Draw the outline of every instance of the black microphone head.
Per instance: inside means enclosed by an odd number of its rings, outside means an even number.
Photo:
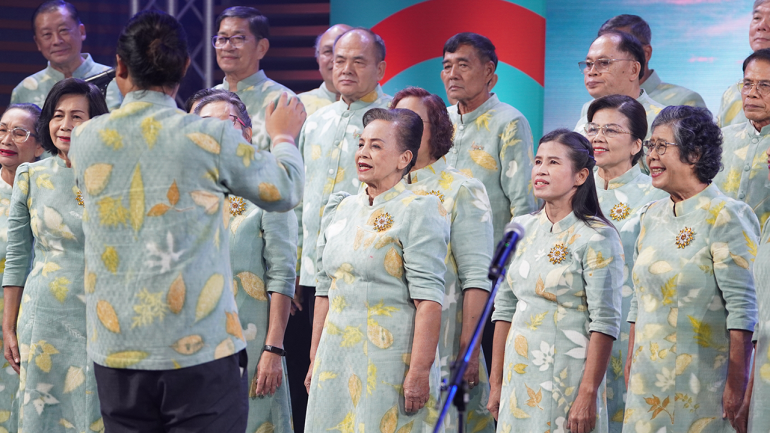
[[[525,230],[524,229],[521,225],[517,223],[512,221],[507,224],[504,228],[504,233],[514,232],[519,239],[523,238],[525,234]]]

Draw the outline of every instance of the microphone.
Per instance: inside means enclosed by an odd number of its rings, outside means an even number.
[[[524,228],[519,224],[515,222],[511,222],[505,225],[503,239],[499,242],[489,270],[488,277],[490,280],[495,281],[503,274],[511,252],[515,250],[517,244],[525,234]]]
[[[116,72],[113,67],[98,74],[85,78],[84,81],[94,85],[101,90],[102,94],[106,96],[106,91],[107,87],[111,81],[115,78]]]

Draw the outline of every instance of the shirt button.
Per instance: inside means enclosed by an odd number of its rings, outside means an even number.
[[[457,153],[457,149],[453,147],[451,150],[452,153],[455,154]]]
[[[740,194],[739,192],[738,198],[742,200],[743,199],[745,198],[745,195],[742,191]]]
[[[464,130],[464,124],[463,126],[462,124],[458,126],[459,131],[460,130]]]
[[[757,138],[753,138],[752,141],[752,143],[757,143],[758,141],[758,139]]]
[[[329,169],[329,171],[328,171],[330,175],[333,175],[334,174],[334,170],[333,169]]]
[[[750,169],[750,165],[748,164],[747,163],[744,167],[744,171],[749,171]]]

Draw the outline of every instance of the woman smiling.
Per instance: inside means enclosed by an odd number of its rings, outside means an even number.
[[[371,109],[363,117],[364,128],[355,160],[359,179],[363,185],[358,195],[333,194],[324,212],[318,244],[316,303],[310,368],[306,380],[309,393],[306,432],[323,432],[334,429],[351,432],[355,426],[380,426],[384,432],[403,428],[415,432],[432,431],[437,415],[433,407],[438,396],[439,366],[435,359],[439,334],[449,227],[445,211],[437,197],[417,195],[407,189],[401,179],[415,163],[423,130],[422,119],[412,111],[403,109]]]

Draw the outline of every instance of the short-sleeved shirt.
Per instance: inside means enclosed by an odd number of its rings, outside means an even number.
[[[649,139],[651,134],[651,127],[655,118],[666,105],[652,99],[645,90],[641,90],[640,96],[636,99],[644,108],[646,113],[648,124],[648,133],[645,139]],[[593,101],[589,101],[584,104],[581,111],[581,118],[577,123],[574,131],[585,135],[584,127],[587,122],[588,124],[587,116],[588,108]]]
[[[706,108],[705,100],[696,92],[681,86],[663,82],[655,70],[653,70],[650,76],[639,86],[646,91],[650,98],[667,106],[682,105],[702,107]]]
[[[312,114],[320,108],[330,105],[338,100],[338,95],[328,89],[325,83],[323,83],[317,88],[297,95],[304,105],[308,116]]]
[[[375,90],[349,105],[343,99],[317,111],[307,119],[300,134],[298,145],[304,157],[306,181],[302,206],[297,209],[298,219],[301,223],[301,230],[299,235],[301,252],[300,284],[316,287],[316,244],[321,224],[322,213],[332,193],[339,192],[358,193],[359,185],[354,159],[360,135],[363,131],[363,115],[372,108],[387,108],[393,98],[383,93],[379,84]]]
[[[717,124],[723,128],[730,125],[746,122],[748,121],[743,110],[742,95],[737,83],[728,87],[725,91],[722,96],[719,110],[717,114]]]
[[[265,113],[270,102],[279,100],[281,92],[285,92],[290,96],[296,96],[293,91],[267,77],[262,69],[256,73],[238,82],[235,90],[231,89],[226,79],[220,84],[214,87],[216,89],[225,90],[229,90],[237,94],[246,107],[252,121],[252,143],[260,150],[269,150],[271,141],[265,128]]]
[[[455,129],[454,144],[446,156],[447,163],[468,176],[480,180],[485,186],[492,207],[494,241],[498,242],[502,238],[504,227],[513,217],[530,213],[535,210],[536,204],[531,183],[531,170],[533,163],[533,139],[528,121],[517,109],[499,100],[498,96],[493,94],[488,100],[470,113],[460,115],[457,104],[448,108],[449,115]]]
[[[723,167],[714,178],[714,182],[723,193],[729,197],[745,202],[753,209],[762,226],[770,214],[770,184],[768,177],[767,151],[770,146],[770,126],[766,126],[760,131],[756,131],[751,121],[740,124],[734,124],[723,128],[722,162]]]
[[[166,370],[202,364],[236,353],[246,346],[236,307],[229,250],[227,194],[239,195],[268,211],[289,211],[299,202],[304,181],[300,156],[296,148],[289,143],[277,143],[270,152],[258,151],[228,122],[217,119],[205,119],[180,111],[171,96],[143,89],[127,95],[121,108],[107,115],[92,119],[74,130],[70,155],[85,206],[84,216],[87,318],[89,328],[88,355],[99,365],[122,369]]]
[[[42,108],[48,94],[54,85],[65,78],[63,73],[53,68],[49,62],[47,68],[32,75],[27,77],[13,89],[11,97],[11,104],[22,103],[33,103]],[[108,66],[96,63],[88,53],[82,53],[83,63],[72,73],[72,77],[82,79],[101,73],[111,68]],[[119,108],[122,102],[123,98],[114,79],[108,84],[106,99],[107,106],[111,110]]]

